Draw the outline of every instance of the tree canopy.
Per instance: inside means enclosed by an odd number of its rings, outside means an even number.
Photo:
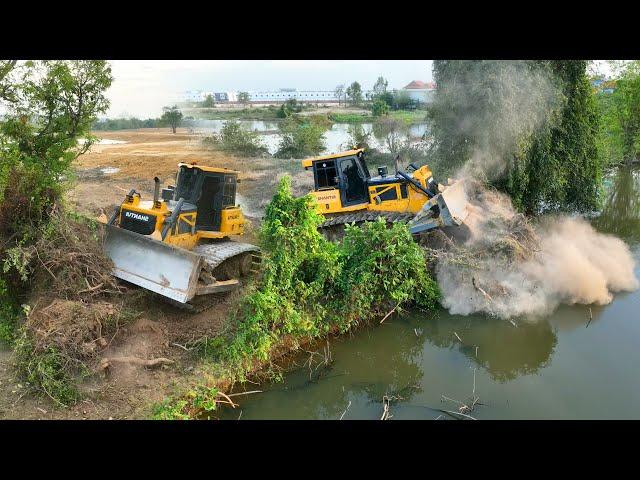
[[[171,127],[173,133],[175,134],[177,128],[180,124],[182,120],[183,115],[176,105],[169,107],[163,107],[163,114],[160,120]]]
[[[433,147],[434,166],[439,176],[468,175],[485,180],[510,194],[517,207],[530,213],[546,209],[565,209],[588,210],[596,206],[600,189],[602,163],[596,147],[598,124],[597,110],[586,74],[586,61],[454,61],[440,60],[434,62],[434,75],[438,89],[429,113],[435,141]]]
[[[99,113],[105,113],[109,104],[105,94],[112,81],[111,69],[107,61],[8,61],[0,61],[0,111],[4,111],[0,123],[0,202],[9,194],[13,197],[9,206],[26,209],[22,213],[5,208],[0,216],[13,225],[17,222],[37,222],[39,215],[59,198],[63,178],[67,174],[72,161],[89,148],[94,139],[90,134],[91,126]]]

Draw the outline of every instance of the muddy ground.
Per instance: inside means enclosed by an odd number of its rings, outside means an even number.
[[[108,370],[101,371],[80,386],[84,399],[69,408],[61,407],[45,396],[34,395],[23,381],[16,378],[12,363],[12,351],[0,346],[0,418],[27,419],[118,419],[149,418],[151,404],[162,399],[201,376],[203,365],[188,347],[201,337],[215,337],[227,328],[227,312],[242,291],[219,295],[213,300],[214,306],[198,314],[192,314],[171,306],[152,294],[139,291],[134,287],[124,295],[134,295],[143,314],[119,329],[101,354],[103,358],[137,357],[143,359],[166,358],[174,363],[152,369],[133,364],[112,362]],[[292,175],[294,192],[298,195],[308,192],[313,184],[311,175],[303,170],[299,160],[286,160],[267,158],[237,158],[203,147],[201,137],[180,128],[175,135],[166,129],[142,129],[110,132],[95,132],[99,138],[127,142],[116,144],[96,144],[75,162],[77,181],[68,195],[69,208],[96,217],[103,213],[109,216],[131,188],[138,190],[145,199],[152,196],[153,176],[158,176],[165,185],[174,183],[177,164],[181,162],[196,162],[203,165],[232,168],[239,171],[238,201],[251,225],[244,241],[253,241],[265,207],[269,201],[280,178],[287,173]]]

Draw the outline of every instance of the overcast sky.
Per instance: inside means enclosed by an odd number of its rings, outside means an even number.
[[[354,81],[360,82],[364,90],[371,88],[379,75],[389,80],[389,89],[401,88],[413,80],[432,81],[431,60],[405,61],[395,60],[373,61],[283,60],[267,61],[263,60],[249,61],[198,61],[192,60],[150,61],[115,60],[111,62],[114,81],[108,93],[111,103],[108,117],[130,116],[145,117],[158,117],[163,106],[180,99],[182,92],[189,90],[229,91],[276,90],[280,88],[296,88],[300,90],[332,90],[340,83],[348,84]]]

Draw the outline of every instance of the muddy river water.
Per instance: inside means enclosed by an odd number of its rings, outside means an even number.
[[[475,395],[477,405],[467,414],[478,419],[607,419],[640,418],[640,302],[640,291],[618,295],[606,306],[562,306],[549,317],[532,321],[515,319],[516,327],[507,321],[481,316],[454,316],[443,310],[429,313],[414,311],[391,317],[382,325],[358,331],[352,335],[330,340],[331,362],[329,367],[318,366],[319,355],[311,368],[305,362],[310,355],[304,353],[296,360],[299,366],[286,374],[284,381],[260,386],[262,393],[239,397],[240,407],[223,412],[222,418],[269,419],[380,419],[384,411],[383,396],[390,398],[389,413],[392,419],[452,419],[441,410],[458,411],[459,406],[453,399],[471,406]],[[640,264],[640,170],[622,167],[607,178],[608,198],[601,215],[592,221],[597,229],[620,236],[630,245],[636,262]],[[640,278],[640,268],[636,266],[636,275]]]

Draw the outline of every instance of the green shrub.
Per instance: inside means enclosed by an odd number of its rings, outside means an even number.
[[[243,299],[238,316],[238,327],[225,352],[228,360],[251,363],[253,359],[268,360],[272,347],[286,335],[296,338],[322,336],[335,327],[344,332],[358,323],[380,313],[391,305],[414,304],[426,308],[433,308],[439,296],[437,286],[426,270],[426,262],[422,249],[414,242],[405,224],[395,224],[389,229],[383,220],[366,224],[362,227],[348,227],[342,244],[330,243],[317,231],[323,217],[316,213],[311,196],[294,198],[291,193],[290,177],[284,177],[272,201],[268,206],[260,234],[261,244],[264,252],[263,275],[259,284]]]
[[[372,112],[373,116],[377,117],[388,114],[390,109],[388,104],[384,101],[380,99],[377,99],[373,102],[372,107]]]
[[[280,124],[281,140],[278,150],[275,155],[277,158],[301,158],[307,156],[317,155],[325,148],[324,141],[324,133],[331,124],[326,117],[320,115],[302,118],[291,116],[286,119]]]
[[[249,156],[257,156],[262,155],[268,152],[267,148],[260,142],[259,134],[245,129],[237,122],[227,120],[224,124],[219,134],[215,134],[205,139],[205,142],[220,150],[230,153]]]

